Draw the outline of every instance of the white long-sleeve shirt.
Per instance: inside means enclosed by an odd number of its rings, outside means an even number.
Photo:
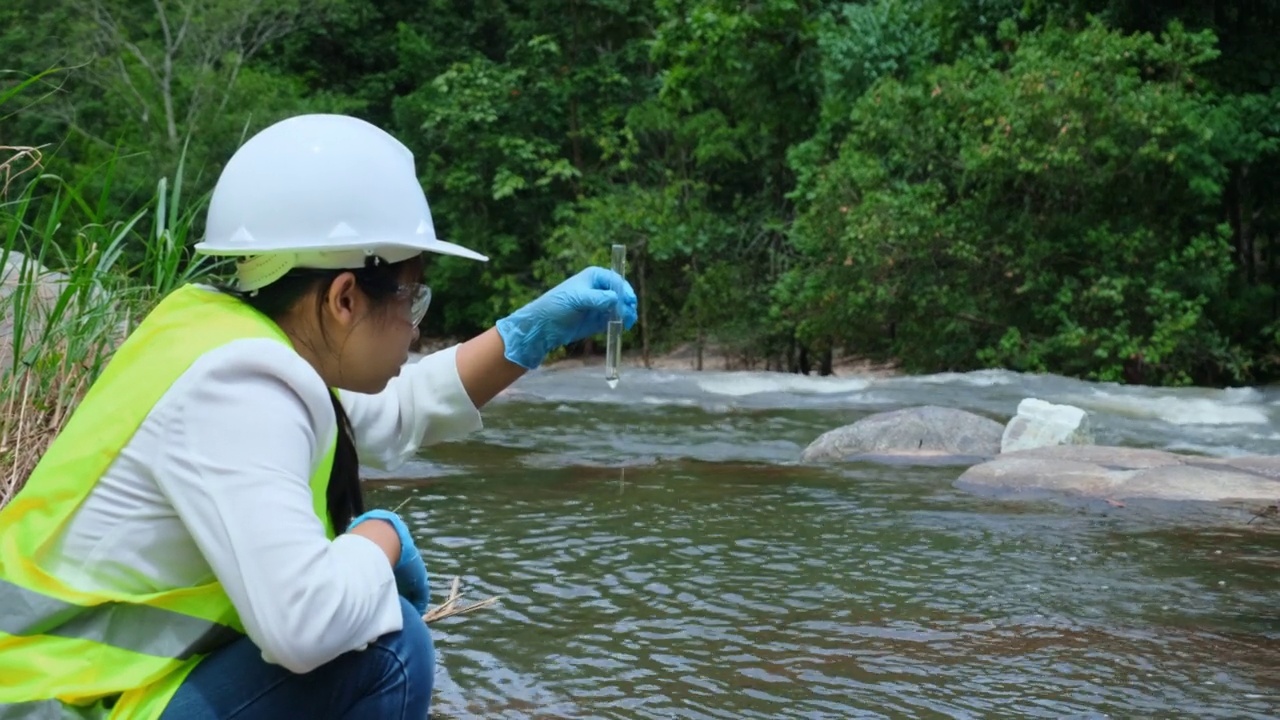
[[[200,357],[165,393],[69,523],[46,562],[53,573],[81,589],[145,593],[220,581],[264,659],[301,674],[402,627],[401,611],[391,568],[381,548],[364,537],[343,534],[330,542],[313,508],[308,482],[337,427],[327,387],[310,365],[290,348],[272,339],[238,339]],[[349,415],[362,464],[390,470],[411,456],[419,446],[461,437],[480,428],[481,418],[458,378],[455,346],[410,363],[379,395],[340,393],[340,400]]]

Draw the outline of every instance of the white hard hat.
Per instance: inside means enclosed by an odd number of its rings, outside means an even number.
[[[195,251],[209,255],[240,256],[236,275],[240,289],[251,292],[274,281],[293,268],[343,269],[363,267],[371,255],[395,263],[427,251],[485,261],[489,258],[465,247],[437,239],[427,201],[416,175],[411,151],[388,133],[363,120],[343,115],[313,114],[293,117],[269,126],[248,140],[231,158],[219,177],[210,201],[204,241],[195,245]]]

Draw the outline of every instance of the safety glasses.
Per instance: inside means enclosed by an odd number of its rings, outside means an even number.
[[[430,287],[422,283],[401,284],[396,294],[400,297],[409,299],[410,303],[409,311],[411,324],[415,326],[419,325],[425,317],[431,301],[432,292]]]

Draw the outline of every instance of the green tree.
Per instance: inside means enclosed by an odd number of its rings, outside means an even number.
[[[599,2],[497,4],[464,8],[441,2],[449,10],[413,26],[401,25],[398,40],[400,64],[417,72],[419,84],[394,102],[395,125],[416,153],[432,207],[442,231],[458,241],[484,249],[492,261],[484,267],[444,261],[433,264],[430,281],[454,299],[442,319],[441,331],[455,333],[490,324],[497,316],[530,299],[540,289],[532,270],[555,228],[558,215],[588,191],[610,145],[617,142],[624,107],[642,96],[646,88],[641,36],[646,4],[616,0]],[[597,240],[607,248],[608,237]]]
[[[1195,72],[1216,57],[1212,33],[1189,33],[1174,24],[1165,36],[1124,35],[1094,23],[1080,33],[1054,29],[1022,35],[1007,30],[1004,50],[979,52],[905,82],[884,79],[859,100],[838,159],[815,173],[814,197],[795,234],[814,266],[790,276],[780,289],[783,301],[806,309],[806,335],[838,337],[862,350],[901,357],[910,369],[929,370],[1000,366],[1031,371],[1051,371],[1100,379],[1183,383],[1208,376],[1240,381],[1250,378],[1248,356],[1229,328],[1216,323],[1212,305],[1221,300],[1233,274],[1227,228],[1218,211],[1228,160],[1210,139],[1215,132],[1229,133],[1222,143],[1240,140],[1239,128],[1216,112],[1217,101]]]

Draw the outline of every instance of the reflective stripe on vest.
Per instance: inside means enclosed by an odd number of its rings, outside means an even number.
[[[0,720],[106,720],[109,716],[110,710],[100,706],[82,707],[71,707],[57,701],[39,701],[35,702],[14,704],[0,704]]]
[[[123,602],[109,602],[94,606],[77,605],[30,590],[0,578],[0,607],[6,610],[0,617],[0,633],[16,636],[48,635],[89,640],[141,654],[184,660],[194,655],[206,653],[237,638],[241,633],[235,628],[159,608]]]
[[[0,512],[0,720],[16,717],[100,717],[106,710],[94,709],[99,700],[110,699],[110,719],[156,719],[185,676],[203,655],[243,633],[243,625],[219,582],[139,595],[80,591],[46,571],[41,561],[54,547],[74,513],[168,388],[203,354],[237,339],[266,338],[288,344],[288,339],[273,322],[235,298],[210,289],[187,285],[166,297],[119,348],[35,468],[26,485]],[[335,535],[326,515],[326,491],[337,435],[333,435],[310,480],[314,510],[331,538]],[[61,709],[54,715],[45,715],[55,704]]]

